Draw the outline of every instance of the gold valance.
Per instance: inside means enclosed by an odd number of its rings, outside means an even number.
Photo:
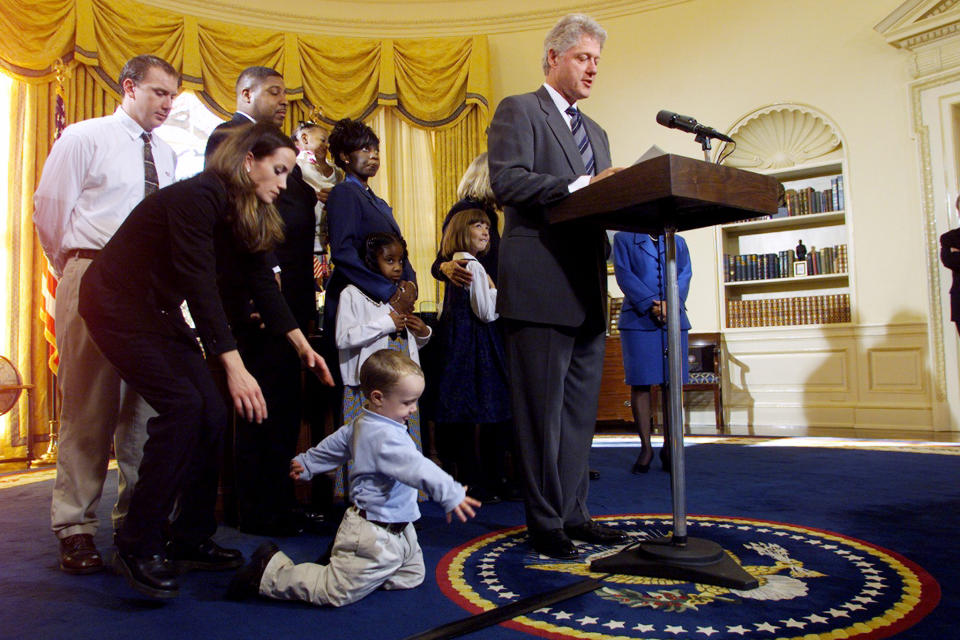
[[[234,82],[239,72],[249,65],[271,66],[283,74],[290,101],[303,101],[308,108],[319,107],[325,120],[367,116],[380,106],[393,106],[412,124],[427,127],[445,127],[457,123],[473,104],[486,113],[490,90],[486,36],[415,39],[363,39],[282,33],[182,15],[128,0],[6,0],[0,7],[0,65],[13,77],[29,83],[47,83],[54,79],[53,65],[58,58],[91,67],[102,86],[117,91],[116,80],[124,62],[137,54],[151,53],[166,59],[183,74],[184,88],[195,91],[213,110],[225,116],[235,111]]]

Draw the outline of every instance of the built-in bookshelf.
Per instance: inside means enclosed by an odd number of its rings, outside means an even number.
[[[609,336],[618,336],[620,332],[619,329],[619,322],[623,301],[623,297],[612,297],[608,296],[607,330],[606,333]]]
[[[850,323],[851,319],[847,214],[849,209],[843,161],[836,156],[826,161],[764,172],[778,178],[784,186],[784,196],[778,214],[720,226],[718,235],[722,300],[723,326],[728,329]]]
[[[846,323],[851,321],[850,312],[849,294],[829,294],[825,295],[790,297],[762,298],[745,300],[727,299],[726,317],[729,328],[746,328]]]

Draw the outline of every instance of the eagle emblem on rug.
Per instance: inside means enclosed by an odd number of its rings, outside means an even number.
[[[841,534],[789,524],[739,518],[688,516],[689,534],[717,542],[743,569],[760,582],[758,588],[743,590],[662,578],[590,572],[590,562],[621,550],[578,543],[580,558],[562,562],[535,553],[528,544],[524,526],[488,534],[448,553],[437,568],[438,583],[448,596],[469,611],[480,612],[587,578],[602,578],[604,584],[594,592],[551,605],[504,624],[511,628],[550,638],[634,638],[648,640],[684,638],[816,638],[841,637],[869,639],[888,637],[921,619],[939,600],[939,586],[927,572],[893,552]],[[669,535],[670,516],[626,515],[602,518],[604,525],[617,527],[636,540],[660,538]]]

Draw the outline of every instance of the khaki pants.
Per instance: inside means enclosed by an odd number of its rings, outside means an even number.
[[[96,513],[107,472],[111,439],[114,443],[118,464],[118,499],[112,514],[114,529],[118,528],[127,511],[132,493],[138,477],[138,468],[147,436],[146,421],[156,413],[122,381],[114,367],[106,360],[92,340],[78,311],[78,296],[80,281],[91,260],[73,257],[68,261],[57,289],[55,316],[57,346],[60,357],[58,381],[62,395],[57,470],[51,507],[52,530],[61,539],[74,534],[95,534],[98,526]]]
[[[414,588],[423,582],[425,574],[423,558],[414,527],[410,523],[400,534],[394,534],[362,518],[355,507],[351,507],[346,512],[337,533],[329,566],[307,563],[296,565],[281,551],[269,561],[260,583],[259,594],[276,599],[306,601],[318,605],[343,606],[361,599],[378,588],[390,590]]]

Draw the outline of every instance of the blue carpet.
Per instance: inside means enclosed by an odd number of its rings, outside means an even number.
[[[524,558],[510,576],[504,568],[493,568],[494,578],[521,597],[580,579],[572,571],[528,570],[539,559],[530,557],[521,533],[502,534],[523,524],[523,508],[516,502],[485,506],[476,521],[448,526],[435,504],[424,505],[419,534],[428,570],[425,584],[407,592],[376,592],[359,603],[337,610],[293,603],[258,601],[231,603],[221,598],[231,574],[195,573],[182,577],[180,598],[160,603],[137,597],[120,578],[108,572],[87,576],[70,576],[57,570],[55,538],[49,532],[50,480],[0,490],[0,638],[71,638],[79,640],[111,638],[272,638],[277,637],[402,638],[466,615],[471,584],[450,585],[450,564],[457,552],[501,535],[505,550],[490,552],[492,556],[515,554]],[[841,547],[853,538],[859,549],[902,560],[939,583],[943,598],[931,613],[895,637],[927,640],[958,637],[953,627],[960,611],[960,583],[955,576],[960,554],[953,546],[960,531],[959,455],[704,444],[687,447],[687,500],[691,534],[716,540],[748,562],[739,540],[731,537],[737,526],[722,530],[716,525],[736,521],[748,537],[761,529],[788,531],[781,525],[752,522],[767,521],[800,527],[805,547],[799,551],[784,544],[792,562],[805,554],[803,566],[780,571],[825,592],[843,589],[836,566],[826,564],[819,555],[818,529]],[[791,629],[789,623],[773,632],[755,623],[748,629],[743,606],[727,595],[699,608],[699,618],[644,601],[643,588],[613,584],[605,593],[589,594],[537,615],[552,620],[619,600],[627,627],[603,626],[590,615],[581,616],[579,637],[686,638],[825,637],[815,619],[807,629]],[[594,516],[671,513],[669,475],[653,469],[643,477],[629,474],[636,448],[594,448],[591,466],[602,473],[591,485],[590,506]],[[305,535],[277,541],[297,561],[313,560],[326,546],[330,537]],[[770,620],[799,620],[804,606],[797,599],[747,603]],[[613,518],[610,523],[640,534],[669,531],[669,519],[649,516]],[[571,637],[556,631],[500,627],[472,634],[477,638]],[[248,554],[264,539],[222,527],[216,539],[223,545],[238,547]],[[778,553],[767,543],[754,564],[774,565]],[[108,489],[98,512],[106,523],[115,493]],[[96,535],[100,549],[110,552],[109,524]],[[888,637],[882,633],[864,631],[863,638]],[[811,570],[833,575],[809,578]],[[675,591],[668,584],[657,592]],[[892,571],[880,562],[880,572]]]

